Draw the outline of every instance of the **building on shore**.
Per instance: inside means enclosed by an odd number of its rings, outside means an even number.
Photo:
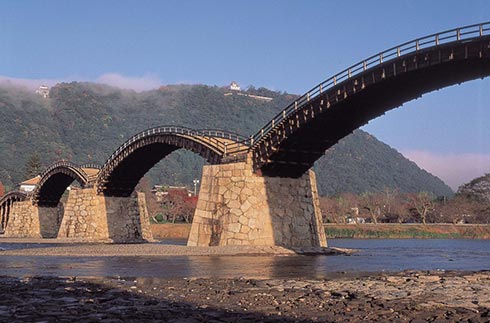
[[[39,182],[41,178],[39,175],[35,177],[22,182],[19,185],[19,189],[22,191],[28,192],[32,192],[35,188],[36,186]]]

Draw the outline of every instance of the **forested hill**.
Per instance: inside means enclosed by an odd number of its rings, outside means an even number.
[[[130,136],[149,127],[163,125],[180,125],[198,129],[209,128],[229,130],[245,135],[253,134],[283,108],[294,99],[294,95],[267,90],[250,88],[240,94],[270,97],[271,101],[262,100],[243,95],[224,95],[230,91],[224,88],[199,85],[184,85],[166,86],[156,90],[138,93],[96,84],[75,82],[58,84],[50,90],[50,98],[46,99],[22,89],[4,86],[0,88],[0,181],[10,188],[25,179],[26,171],[24,166],[29,158],[37,152],[45,165],[62,158],[79,163],[94,163],[103,164],[106,158]],[[360,192],[382,190],[386,187],[397,188],[402,191],[429,191],[437,195],[452,195],[450,188],[437,178],[420,169],[397,152],[363,131],[357,131],[330,150],[315,166],[317,174],[320,193],[332,195],[343,191]],[[203,160],[192,153],[181,150],[174,153],[157,165],[148,175],[154,183],[191,185],[193,178],[199,178]]]

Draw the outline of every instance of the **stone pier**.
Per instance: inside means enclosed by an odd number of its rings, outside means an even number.
[[[315,174],[311,170],[298,179],[274,177],[267,177],[254,174],[250,162],[204,166],[199,198],[188,242],[188,246],[257,245],[274,245],[288,248],[303,247],[326,247],[327,244],[319,205]]]
[[[152,237],[144,194],[140,193],[130,197],[109,197],[96,194],[95,188],[70,190],[66,203],[60,203],[58,207],[41,207],[34,205],[31,200],[13,203],[10,212],[10,217],[4,235],[9,237],[52,238],[75,239],[80,241],[109,242],[117,242],[126,243],[152,241]]]
[[[56,238],[57,236],[63,214],[63,206],[61,204],[56,207],[40,207],[33,205],[31,200],[24,201],[18,201],[13,203],[10,212],[10,218],[5,230],[5,236],[10,237],[50,238]]]
[[[4,236],[9,237],[19,237],[38,238],[42,238],[39,217],[38,207],[33,205],[30,200],[15,202],[11,205],[9,219],[7,227],[6,225]]]
[[[74,190],[70,191],[65,207],[63,219],[58,234],[58,238],[76,238],[88,241],[99,241],[129,243],[134,242],[143,242],[153,240],[150,228],[144,193],[139,193],[135,196],[127,197],[110,197],[96,194],[95,188],[85,188],[87,189]]]

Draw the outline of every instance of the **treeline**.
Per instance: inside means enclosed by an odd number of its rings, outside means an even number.
[[[343,193],[333,197],[321,197],[320,202],[324,223],[335,223],[339,224],[352,223],[445,223],[461,224],[466,223],[490,224],[490,201],[485,201],[473,196],[465,194],[457,194],[451,198],[441,197],[437,198],[433,194],[425,192],[413,193],[405,193],[390,189],[376,193],[367,193],[361,194]]]

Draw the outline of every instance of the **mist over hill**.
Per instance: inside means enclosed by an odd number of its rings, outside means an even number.
[[[139,93],[98,84],[73,82],[59,84],[50,89],[50,97],[45,99],[28,91],[12,87],[0,87],[0,179],[10,189],[25,178],[24,166],[32,154],[38,153],[45,166],[56,160],[63,158],[78,163],[93,163],[102,164],[116,148],[131,136],[150,127],[164,125],[177,125],[200,129],[210,128],[227,130],[246,135],[252,135],[296,97],[295,95],[251,87],[240,94],[225,95],[229,90],[221,87],[200,85],[174,85]],[[403,192],[428,191],[436,195],[453,195],[451,189],[436,177],[423,170],[396,151],[364,131],[359,130],[341,141],[331,149],[315,165],[320,195],[332,195],[345,191],[357,193],[382,190],[387,187],[396,188]],[[200,178],[204,159],[190,152],[179,150],[163,160],[147,174],[153,183],[191,186],[194,178]],[[273,98],[268,101],[246,95],[259,96]]]

